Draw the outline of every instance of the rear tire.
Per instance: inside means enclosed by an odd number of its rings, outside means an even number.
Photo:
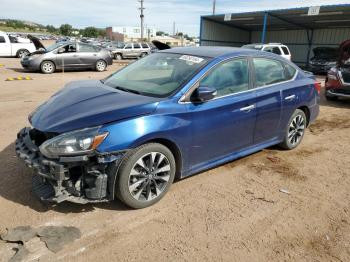
[[[21,49],[17,51],[16,57],[18,58],[22,58],[26,56],[30,53],[28,50],[24,49]]]
[[[149,143],[134,149],[127,153],[122,162],[119,169],[116,184],[116,194],[119,199],[128,206],[135,209],[145,208],[154,204],[160,200],[167,192],[173,182],[175,175],[176,165],[174,156],[168,148],[158,143]]]
[[[105,71],[107,67],[107,63],[103,60],[98,60],[96,63],[95,69],[97,70],[95,71],[101,72]]]
[[[304,136],[307,125],[307,119],[305,114],[302,110],[298,109],[296,109],[288,122],[288,124],[285,130],[285,136],[283,141],[279,146],[287,150],[291,150],[297,147],[301,142]]]
[[[55,64],[53,62],[49,61],[43,61],[41,64],[40,68],[42,73],[47,74],[53,74],[51,73],[55,72]]]
[[[142,58],[148,55],[146,54],[148,53],[141,53],[140,58]]]

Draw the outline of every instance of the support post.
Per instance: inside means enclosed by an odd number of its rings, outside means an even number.
[[[313,42],[313,35],[314,31],[313,29],[311,30],[307,30],[308,43],[308,47],[307,58],[306,64],[307,68],[309,66],[309,62],[310,58],[311,50]]]
[[[266,11],[264,15],[263,30],[262,32],[261,43],[265,44],[263,43],[265,43],[266,33],[267,21],[268,17],[268,13]]]

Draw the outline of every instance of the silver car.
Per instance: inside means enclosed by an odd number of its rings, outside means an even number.
[[[117,47],[116,48],[110,49],[115,59],[120,60],[126,58],[136,58],[143,57],[151,53],[151,47],[146,43],[127,43]]]
[[[84,43],[74,42],[66,42],[52,45],[45,49],[34,52],[21,59],[21,63],[23,68],[35,71],[40,71],[46,74],[50,74],[54,72],[58,69],[94,69],[97,71],[105,71],[108,65],[112,65],[113,61],[111,52],[103,48]]]

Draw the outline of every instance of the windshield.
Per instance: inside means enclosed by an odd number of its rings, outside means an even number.
[[[207,63],[207,59],[202,57],[192,56],[179,54],[163,53],[155,53],[133,63],[112,75],[105,80],[104,83],[109,86],[126,91],[146,95],[160,97],[164,97],[169,95],[184,84],[195,73],[204,65]]]
[[[316,48],[313,50],[314,54],[314,58],[317,59],[333,59],[334,61],[338,58],[339,54],[339,50],[335,48]]]
[[[64,44],[60,43],[57,43],[52,45],[51,45],[48,47],[46,49],[47,52],[50,52],[58,48]]]

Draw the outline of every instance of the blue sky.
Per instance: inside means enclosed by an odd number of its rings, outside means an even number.
[[[50,0],[0,0],[1,7],[0,18],[9,18],[27,20],[44,24],[50,24],[58,26],[64,23],[72,24],[74,27],[81,28],[88,26],[104,27],[112,25],[119,26],[132,26],[139,25],[139,2],[136,0],[58,0],[54,1]],[[144,0],[146,9],[145,12],[145,23],[150,26],[153,26],[160,30],[168,32],[172,32],[172,25],[174,20],[178,30],[196,36],[199,34],[199,21],[201,15],[211,14],[212,10],[212,0]],[[239,0],[216,0],[217,4],[216,11],[220,13],[240,12],[260,10],[322,5],[350,3],[350,1],[338,0],[249,0],[245,1]]]

